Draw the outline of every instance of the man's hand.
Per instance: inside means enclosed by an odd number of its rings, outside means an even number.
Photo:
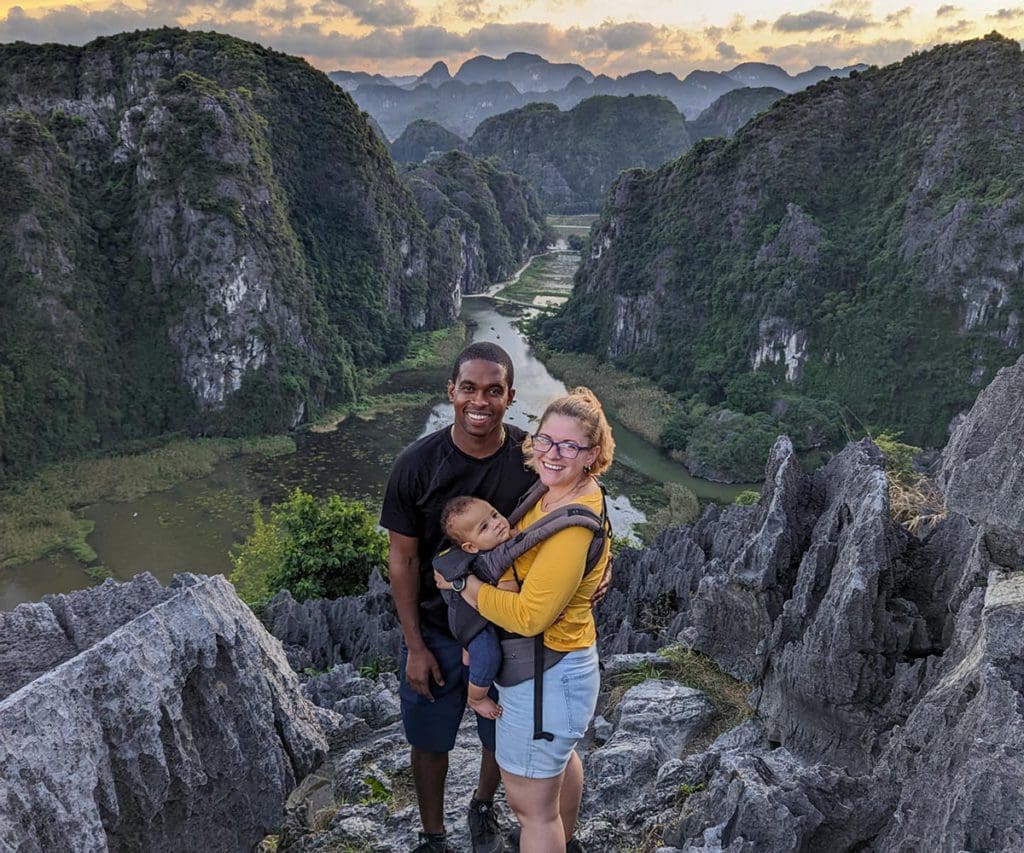
[[[440,686],[445,686],[440,667],[432,652],[425,646],[418,650],[408,649],[406,665],[406,680],[415,692],[433,701],[433,697],[430,688],[430,677]]]
[[[591,598],[590,603],[592,608],[598,605],[605,597],[610,587],[612,579],[612,561],[609,561],[602,578],[598,586],[595,590]]]

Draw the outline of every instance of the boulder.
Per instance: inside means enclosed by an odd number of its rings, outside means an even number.
[[[303,697],[279,643],[271,638],[224,578],[181,575],[166,589],[147,577],[64,596],[50,596],[42,604],[22,605],[0,623],[0,648],[10,649],[15,641],[23,648],[47,647],[47,660],[65,659],[26,681],[27,667],[8,668],[7,687],[24,682],[0,701],[0,812],[0,849],[25,851],[127,849],[154,851],[207,850],[248,851],[282,823],[286,794],[325,757],[326,744],[312,707]],[[53,624],[65,627],[66,644],[54,642]]]

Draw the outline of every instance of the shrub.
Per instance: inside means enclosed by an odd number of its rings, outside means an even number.
[[[297,488],[286,500],[271,507],[270,521],[264,522],[258,511],[254,513],[254,532],[231,556],[234,567],[231,578],[244,601],[257,608],[267,602],[279,589],[287,589],[299,601],[317,598],[334,598],[366,592],[371,570],[386,570],[387,538],[376,526],[365,506],[357,501],[344,500],[335,494],[323,502]]]

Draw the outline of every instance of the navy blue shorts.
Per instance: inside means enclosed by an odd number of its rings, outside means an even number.
[[[467,695],[468,669],[462,662],[462,648],[458,641],[424,625],[421,630],[424,641],[437,660],[445,683],[443,687],[431,682],[432,701],[415,692],[406,682],[405,675],[407,649],[402,642],[399,667],[401,711],[406,738],[412,746],[427,752],[446,753],[453,749],[459,727],[465,712]],[[479,737],[484,748],[493,751],[495,747],[495,722],[477,715],[476,720]]]

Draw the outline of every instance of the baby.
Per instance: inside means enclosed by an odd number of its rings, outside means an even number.
[[[444,507],[441,522],[447,538],[465,553],[474,554],[491,550],[509,540],[513,531],[505,517],[486,501],[468,496],[452,498]],[[492,720],[501,715],[501,707],[487,695],[501,664],[500,643],[493,625],[488,625],[469,641],[466,648],[469,658],[468,704],[479,715]],[[498,588],[518,591],[518,585],[513,581],[503,581],[496,584]]]

